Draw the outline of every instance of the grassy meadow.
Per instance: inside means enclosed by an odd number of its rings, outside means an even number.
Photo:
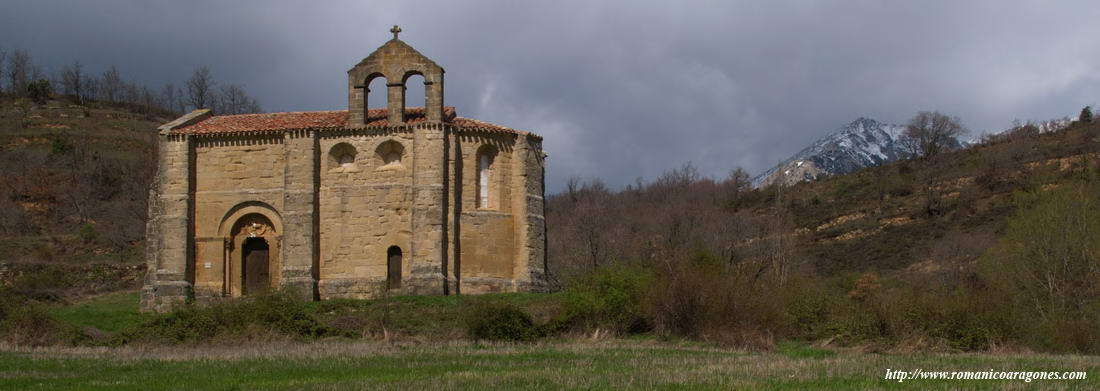
[[[706,342],[664,339],[646,334],[624,339],[594,338],[590,335],[565,334],[526,344],[480,343],[462,339],[453,319],[470,301],[505,300],[535,314],[545,313],[558,295],[517,294],[473,297],[396,297],[374,302],[309,303],[313,313],[321,314],[352,306],[386,308],[393,335],[356,338],[329,337],[307,342],[265,333],[213,338],[192,344],[134,343],[117,346],[57,346],[37,347],[0,345],[0,389],[25,390],[79,389],[90,390],[149,390],[172,389],[226,390],[243,389],[592,389],[655,388],[704,389],[1084,389],[1100,387],[1100,380],[1038,380],[1028,383],[1017,380],[910,380],[903,382],[883,379],[887,370],[966,371],[1086,371],[1091,374],[1100,370],[1100,357],[1071,355],[997,354],[878,353],[859,348],[816,347],[804,342],[780,342],[768,353],[721,348]],[[66,305],[51,306],[47,311],[54,320],[76,328],[95,328],[109,334],[126,332],[152,320],[156,316],[137,312],[137,292],[128,291],[98,296]]]
[[[0,353],[0,388],[27,390],[70,389],[102,390],[229,389],[541,389],[622,389],[626,388],[729,389],[1096,389],[1100,383],[1095,377],[1087,380],[1036,380],[1031,382],[986,380],[884,380],[885,370],[918,368],[941,371],[1035,370],[1096,372],[1100,367],[1100,358],[1084,356],[941,354],[896,355],[824,350],[793,343],[783,344],[773,353],[755,353],[649,340],[621,340],[591,341],[576,340],[529,344],[404,343],[324,341],[310,344],[277,342],[231,346],[90,348],[23,350]]]

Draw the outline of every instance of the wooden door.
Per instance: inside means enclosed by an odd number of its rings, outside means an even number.
[[[269,247],[266,241],[262,238],[248,238],[243,245],[242,259],[244,264],[242,268],[243,275],[242,275],[244,291],[245,296],[265,292],[270,286],[269,259]]]

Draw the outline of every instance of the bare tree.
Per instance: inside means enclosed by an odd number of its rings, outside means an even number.
[[[257,113],[261,111],[258,102],[253,98],[249,96],[241,86],[233,84],[234,85],[223,86],[215,96],[215,102],[211,105],[218,114],[226,115],[245,114]]]
[[[215,82],[211,73],[208,67],[204,66],[197,69],[186,83],[188,95],[188,102],[191,107],[195,109],[201,109],[210,108],[214,91]]]
[[[31,67],[31,57],[27,51],[20,49],[16,49],[12,54],[6,70],[11,94],[18,96],[25,95],[26,91],[26,87],[29,82]]]
[[[82,69],[82,65],[79,61],[75,61],[72,65],[66,66],[62,69],[61,76],[64,93],[71,96],[80,104],[84,103],[85,86],[86,82]]]
[[[83,84],[84,93],[81,99],[85,101],[95,100],[99,99],[100,95],[100,86],[103,84],[93,75],[87,75]]]
[[[151,113],[154,108],[158,106],[158,102],[155,94],[145,85],[140,85],[140,102],[144,109],[147,113]]]
[[[116,66],[112,65],[103,75],[100,81],[100,98],[115,103],[119,102],[123,96],[125,86],[120,74]]]
[[[751,190],[752,186],[750,174],[738,166],[737,168],[731,171],[725,180],[720,185],[724,193],[726,204],[735,203],[739,201],[743,193]]]
[[[142,86],[135,82],[124,82],[122,85],[122,101],[133,108],[138,109],[140,112],[142,109],[137,107],[142,103]]]
[[[176,105],[172,109],[181,114],[186,112],[187,104],[183,89],[179,87],[176,87],[174,92],[175,96],[174,100]]]
[[[576,204],[579,200],[580,193],[579,192],[581,181],[581,177],[571,176],[568,180],[566,186],[566,194],[568,198],[572,204]]]
[[[5,50],[0,49],[0,94],[4,93],[3,82],[3,75],[6,75],[6,66],[8,54]]]
[[[35,81],[40,80],[47,79],[47,76],[40,66],[32,62],[29,65],[29,69],[30,81]]]
[[[159,99],[161,105],[168,111],[176,111],[177,103],[176,87],[173,82],[168,82],[161,88]]]
[[[729,173],[725,182],[735,191],[746,191],[751,189],[751,175],[741,167],[737,167]]]
[[[959,145],[958,138],[967,132],[957,117],[950,117],[936,111],[931,112],[923,111],[910,120],[903,135],[903,142],[913,157],[931,157],[956,147]]]
[[[940,183],[943,177],[938,161],[930,158],[959,146],[958,137],[967,132],[958,118],[945,115],[936,111],[930,112],[924,111],[918,113],[907,125],[902,141],[912,156],[928,159],[929,164],[920,176],[922,191],[925,197],[925,212],[929,215],[935,215],[940,213],[941,205],[941,194]]]

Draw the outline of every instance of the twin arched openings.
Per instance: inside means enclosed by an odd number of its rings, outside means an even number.
[[[346,173],[359,171],[360,165],[367,163],[357,158],[359,154],[356,148],[352,145],[346,142],[342,142],[335,145],[330,149],[327,161],[330,172],[342,172]],[[405,153],[405,149],[403,145],[395,140],[388,140],[379,144],[375,149],[373,165],[376,169],[396,169],[403,168],[402,162]]]
[[[370,75],[364,84],[365,88],[363,92],[363,104],[364,116],[367,120],[378,119],[378,115],[371,116],[369,112],[372,105],[376,108],[387,108],[400,111],[404,120],[403,115],[408,102],[412,102],[412,107],[421,106],[416,102],[422,102],[425,108],[431,105],[427,90],[431,84],[419,71],[410,71],[398,82],[391,82],[383,75],[379,73]],[[393,115],[388,113],[385,115]]]
[[[477,149],[476,158],[476,181],[475,204],[478,209],[499,209],[499,171],[497,165],[498,149],[492,145],[484,145]],[[329,151],[328,162],[329,171],[346,173],[357,172],[362,161],[358,159],[359,154],[356,148],[348,143],[342,142],[333,146]],[[378,145],[375,149],[373,166],[376,170],[397,169],[403,168],[402,161],[405,154],[405,149],[403,145],[395,140],[386,140]]]

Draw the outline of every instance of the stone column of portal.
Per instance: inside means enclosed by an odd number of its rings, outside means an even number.
[[[281,272],[281,286],[303,300],[314,300],[316,284],[315,263],[316,253],[315,216],[317,161],[317,133],[313,131],[287,131],[284,135],[285,165],[284,170],[284,201],[281,213],[283,223],[282,232],[278,232],[282,237],[280,248]]]
[[[410,294],[444,294],[443,254],[446,237],[445,224],[444,183],[446,179],[444,126],[435,122],[415,126],[412,158],[413,172],[412,207],[411,211],[412,229],[411,258],[408,265],[409,272],[403,284],[404,289]]]
[[[545,291],[545,230],[543,180],[544,171],[542,151],[539,142],[524,134],[519,134],[513,152],[513,181],[512,194],[514,226],[516,230],[516,251],[513,272],[514,289],[518,291]]]
[[[167,312],[175,305],[185,302],[191,293],[192,284],[186,280],[187,264],[190,254],[189,247],[191,242],[189,226],[190,212],[189,190],[193,175],[191,171],[192,139],[184,135],[169,135],[170,128],[161,131],[158,141],[158,166],[156,179],[150,195],[149,212],[146,241],[147,245],[147,276],[142,291],[141,309],[147,311]]]

